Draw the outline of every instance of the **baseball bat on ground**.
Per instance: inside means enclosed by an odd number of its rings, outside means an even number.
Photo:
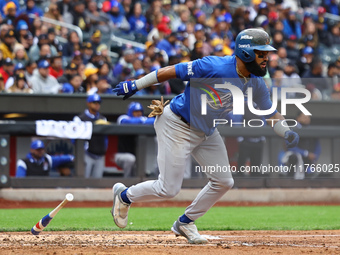
[[[69,202],[73,200],[74,196],[70,193],[68,193],[67,195],[66,193],[65,199],[53,210],[48,214],[41,219],[37,224],[32,227],[31,232],[34,235],[39,235],[43,230],[50,222],[54,217],[60,210],[62,208]]]

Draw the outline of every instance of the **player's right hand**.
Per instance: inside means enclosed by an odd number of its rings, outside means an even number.
[[[124,81],[119,83],[112,91],[115,92],[118,96],[120,95],[124,95],[123,100],[124,100],[130,97],[135,94],[138,90],[136,85],[135,80],[131,81]]]

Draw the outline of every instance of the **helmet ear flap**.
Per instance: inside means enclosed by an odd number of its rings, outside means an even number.
[[[248,51],[244,50],[242,50],[243,58],[241,58],[243,61],[248,62],[252,62],[255,58],[255,54],[253,50]]]

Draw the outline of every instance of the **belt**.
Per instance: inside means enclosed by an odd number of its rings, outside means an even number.
[[[182,116],[175,113],[171,110],[171,106],[170,109],[172,112],[174,114],[179,117],[180,117],[181,122],[182,121],[189,126],[190,126],[190,123],[183,117]]]
[[[184,117],[180,116],[180,118],[183,122],[189,126],[190,126],[190,124]]]

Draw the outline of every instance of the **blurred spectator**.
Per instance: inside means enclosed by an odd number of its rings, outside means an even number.
[[[85,91],[83,87],[81,86],[83,81],[81,76],[78,74],[73,74],[75,75],[71,75],[69,79],[69,82],[63,84],[62,89],[62,93],[70,93],[68,94],[77,93],[84,93]]]
[[[35,5],[35,0],[25,0],[25,7],[21,9],[20,10],[18,14],[18,15],[23,14],[30,16],[28,15],[33,15],[37,17],[40,17],[44,15],[44,12],[40,8]],[[33,19],[31,18],[29,19],[30,23],[33,23]]]
[[[301,39],[302,39],[302,43],[307,47],[308,46],[312,48],[314,50],[318,47],[319,43],[318,35],[315,23],[313,22],[311,22],[307,24],[306,27],[304,34]]]
[[[13,75],[14,67],[14,66],[13,62],[11,58],[5,58],[3,62],[2,68],[1,66],[0,68],[0,72],[2,75],[3,80],[6,85],[6,83],[9,77]]]
[[[74,52],[81,49],[81,46],[79,37],[77,33],[78,32],[72,31],[68,34],[68,40],[66,44],[64,45],[63,46],[63,57],[69,58],[73,56]]]
[[[0,92],[5,92],[5,86],[1,72],[0,74]]]
[[[2,17],[5,16],[6,8],[5,8],[7,4],[11,2],[14,3],[14,4],[17,10],[18,9],[20,8],[19,0],[0,0],[0,13]]]
[[[135,135],[120,135],[118,141],[118,152],[114,156],[114,160],[118,166],[120,166],[124,171],[124,178],[132,177],[133,168],[135,164],[136,160],[137,136]],[[143,112],[143,108],[141,104],[137,102],[133,102],[129,104],[127,114],[119,116],[117,120],[117,124],[122,125],[120,124],[126,125],[124,124],[135,125],[153,125],[155,118],[147,118]]]
[[[64,22],[68,23],[72,23],[73,17],[72,19],[71,9],[72,11],[71,2],[73,0],[62,0],[57,2],[57,6],[60,14],[61,14],[64,21]]]
[[[92,35],[91,39],[92,47],[93,51],[95,52],[97,51],[97,47],[101,44],[101,40],[102,34],[100,30],[95,30]]]
[[[27,86],[25,75],[23,73],[19,73],[15,75],[14,80],[14,84],[6,90],[6,92],[11,93],[33,93],[33,90]]]
[[[56,78],[62,76],[64,71],[63,72],[62,60],[62,56],[60,55],[58,55],[51,58],[51,61],[49,69],[49,74]]]
[[[285,87],[289,87],[291,88],[296,87],[300,87],[302,86],[302,82],[300,77],[297,73],[297,68],[294,62],[294,61],[291,60],[284,66],[283,71],[284,71],[283,78],[283,83]],[[295,98],[297,95],[294,93],[288,93],[287,98]]]
[[[13,76],[9,77],[6,82],[5,84],[5,88],[8,89],[14,84],[14,80],[16,75],[21,74],[25,75],[25,65],[21,64],[23,63],[19,63],[15,65],[13,73]]]
[[[297,37],[294,35],[293,35],[289,37],[286,42],[286,46],[287,58],[290,60],[295,61],[300,57],[300,53],[298,47],[297,41]]]
[[[50,66],[47,60],[42,60],[38,62],[38,72],[34,73],[32,78],[31,80],[32,84],[32,88],[34,92],[34,93],[53,94],[57,94],[61,88],[61,87],[57,80],[53,76],[49,75],[49,68]]]
[[[129,18],[128,20],[130,25],[130,33],[134,33],[135,36],[137,41],[145,42],[147,34],[148,34],[146,29],[147,27],[146,19],[144,15],[142,13],[142,7],[141,3],[137,2],[136,2],[133,8],[133,13]]]
[[[121,5],[117,0],[113,0],[111,1],[110,2],[110,10],[108,13],[110,18],[113,23],[114,28],[117,30],[126,31],[130,30],[130,25],[125,17],[123,12],[120,8],[120,4]]]
[[[286,48],[282,47],[281,47],[277,49],[277,54],[279,58],[278,61],[278,65],[282,68],[283,68],[288,64],[289,60],[287,57],[287,53]]]
[[[91,89],[92,89],[97,87],[98,77],[98,68],[97,68],[90,67],[85,69],[84,74],[86,78],[83,82],[84,83],[82,85],[87,94]]]
[[[93,0],[90,0],[87,5],[87,9],[85,10],[85,14],[92,29],[96,30],[100,30],[104,33],[109,33],[110,27],[112,25],[109,16],[104,12],[99,10],[97,6],[97,1]]]
[[[14,56],[13,63],[15,64],[20,63],[24,65],[28,62],[28,57],[25,49],[23,45],[18,43],[16,43],[13,50]]]
[[[277,49],[281,47],[285,47],[285,45],[284,36],[282,31],[275,31],[273,34],[273,47]],[[297,36],[293,35],[289,37],[293,37],[297,38],[295,37]]]
[[[31,32],[29,30],[26,35],[22,37],[21,36],[20,42],[24,47],[26,51],[26,55],[27,53],[32,46],[33,44],[33,36]]]
[[[85,147],[85,178],[93,177],[94,178],[102,178],[104,169],[104,162],[105,156],[107,149],[108,143],[107,136],[101,135],[97,135],[93,134],[90,140],[86,142]],[[107,123],[106,118],[100,113],[101,101],[102,103],[101,97],[97,94],[92,94],[87,97],[87,108],[84,112],[79,115],[74,117],[74,121],[90,121],[94,124],[102,124]]]
[[[109,55],[109,49],[107,45],[102,43],[103,44],[101,44],[97,47],[96,52],[99,52],[101,56],[101,60],[108,63],[111,63],[111,59]]]
[[[334,46],[339,48],[340,46],[340,22],[339,22],[334,25],[330,27],[330,36],[328,38],[330,46]]]
[[[119,60],[118,62],[114,68],[113,73],[114,77],[118,78],[122,72],[124,68],[129,68],[127,69],[133,70],[133,66],[132,64],[135,59],[135,51],[132,49],[131,49],[128,48],[123,51],[123,55]]]
[[[72,76],[77,74],[78,72],[78,68],[76,64],[71,62],[66,66],[64,73],[63,74],[63,75],[57,78],[58,82],[62,84],[67,83],[68,83],[71,77]]]
[[[57,4],[52,2],[53,3],[50,3],[48,10],[44,15],[44,17],[51,19],[58,22],[64,22],[62,15],[59,10]],[[60,26],[51,24],[46,22],[47,23],[43,23],[49,28],[54,28],[54,30],[57,35],[61,35],[62,33],[62,31],[63,29],[65,33],[68,30]],[[58,2],[61,3],[63,2]]]
[[[16,38],[18,42],[21,42],[22,38],[23,37],[28,34],[29,28],[27,22],[23,20],[19,20],[16,26]]]
[[[297,20],[296,15],[293,11],[289,11],[288,15],[283,21],[284,30],[283,31],[284,34],[288,39],[291,35],[295,35],[298,39],[301,38],[302,34],[301,29],[301,25],[299,21]]]
[[[93,93],[102,94],[113,94],[111,85],[109,83],[107,78],[103,76],[99,76],[98,79],[96,87],[93,87],[89,92],[88,90],[88,94],[95,94]]]
[[[321,146],[318,138],[314,137],[300,137],[299,143],[296,147],[288,149],[286,152],[281,153],[279,157],[282,164],[289,166],[293,170],[287,175],[295,178],[293,179],[305,179],[305,173],[310,173],[310,169],[307,168],[307,165],[314,164],[316,163],[321,153]],[[297,128],[301,129],[305,128],[309,126],[311,122],[311,117],[300,112],[299,113],[296,118],[298,124]]]
[[[31,88],[32,81],[31,83],[31,80],[33,76],[34,71],[38,72],[37,71],[37,66],[36,62],[35,62],[31,60],[29,60],[26,65],[25,77],[26,77],[27,82]]]
[[[319,8],[318,6],[318,16],[316,22],[317,31],[319,40],[319,42],[324,44],[328,46],[331,46],[329,39],[329,34],[330,36],[328,29],[328,20],[325,16],[326,10],[324,7],[320,6]]]
[[[2,22],[3,23],[10,25],[11,29],[14,29],[15,20],[17,15],[17,10],[19,9],[13,1],[8,1],[4,7],[3,9],[5,14],[4,18]],[[1,2],[0,5],[1,7]]]
[[[48,44],[52,46],[56,49],[57,53],[62,53],[63,48],[62,44],[56,37],[56,33],[54,28],[53,27],[49,27],[51,28],[48,28],[47,34],[48,38]]]
[[[333,99],[340,100],[340,67],[338,66],[334,63],[330,63],[328,66],[327,75],[329,83],[329,85],[332,89],[332,91],[331,98]]]
[[[78,66],[83,63],[82,60],[82,54],[79,50],[75,50],[77,51],[73,51],[75,52],[73,53],[71,62],[75,63]],[[92,62],[92,57],[91,60]]]
[[[172,31],[169,26],[170,21],[171,21],[169,17],[165,16],[160,12],[161,13],[156,13],[153,21],[153,28],[149,33],[147,37],[147,41],[155,42],[156,43],[160,40],[164,38],[164,36],[170,35]]]
[[[40,140],[36,140],[31,143],[30,151],[24,159],[18,159],[17,164],[16,177],[37,176],[48,176],[52,168],[58,167],[59,165],[75,161],[73,155],[67,155],[51,156],[45,153],[45,147],[44,143]]]
[[[90,42],[84,42],[82,48],[82,52],[83,62],[85,65],[88,64],[93,54],[93,50],[92,43]]]
[[[57,55],[57,51],[55,47],[51,45],[50,44],[47,34],[40,34],[38,38],[38,43],[32,46],[30,49],[28,54],[29,58],[35,61],[36,61],[47,56],[52,57],[50,56],[55,56]]]
[[[277,92],[277,98],[280,99],[281,99],[281,88],[285,85],[283,81],[284,72],[282,68],[278,66],[275,70],[274,68],[272,75],[271,74],[272,79],[271,94],[273,94],[273,89],[276,88]]]
[[[195,48],[199,50],[202,55],[202,57],[211,55],[212,51],[213,51],[212,48],[206,40],[204,29],[204,27],[200,24],[196,24],[194,29],[195,31],[196,44],[194,46],[194,51],[195,49]],[[198,45],[197,42],[200,42]],[[201,58],[200,56],[199,58]]]
[[[4,38],[2,42],[0,44],[0,50],[2,53],[3,58],[7,58],[14,59],[14,56],[13,51],[15,43],[16,43],[15,34],[14,30],[8,30],[4,36]]]
[[[338,0],[323,0],[324,4],[324,5],[326,8],[327,12],[338,16],[340,15],[340,9],[339,2],[336,1]]]
[[[305,47],[302,51],[302,55],[298,61],[297,60],[297,65],[299,72],[298,74],[301,76],[305,73],[310,69],[310,65],[313,60],[314,56],[313,55],[314,51],[311,47],[307,46],[309,47]]]
[[[89,25],[90,25],[87,18],[85,14],[85,5],[83,1],[78,1],[73,4],[72,12],[71,10],[72,17],[73,19],[72,24],[79,27],[82,31],[88,31],[89,29]]]
[[[159,42],[156,47],[161,50],[164,50],[170,58],[170,56],[172,56],[176,55],[178,50],[179,50],[179,46],[177,43],[176,45],[177,39],[176,33],[172,32],[171,34],[160,41]]]
[[[318,58],[314,58],[310,66],[310,69],[302,76],[304,84],[305,83],[307,87],[307,89],[312,87],[312,91],[316,89],[320,91],[322,95],[322,97],[328,98],[330,95],[330,88],[328,83],[324,75],[323,74],[323,69],[322,71],[323,66],[321,60]]]
[[[99,67],[98,74],[99,76],[104,77],[109,81],[112,80],[111,68],[109,63],[107,62],[102,62]]]

